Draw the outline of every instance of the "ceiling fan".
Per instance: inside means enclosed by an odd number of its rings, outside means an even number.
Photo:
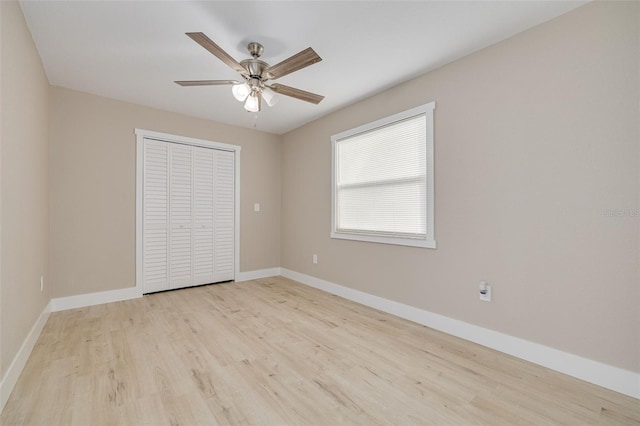
[[[232,93],[238,101],[245,102],[244,107],[248,112],[260,112],[263,98],[269,106],[273,106],[277,100],[276,94],[287,96],[315,104],[319,103],[325,97],[320,95],[277,83],[266,85],[267,81],[277,79],[318,62],[322,60],[312,48],[308,48],[272,66],[259,59],[263,52],[263,47],[260,43],[254,42],[249,43],[247,47],[252,58],[238,62],[203,33],[199,32],[185,34],[241,75],[244,81],[230,80],[213,80],[175,81],[176,84],[183,86],[232,85]]]

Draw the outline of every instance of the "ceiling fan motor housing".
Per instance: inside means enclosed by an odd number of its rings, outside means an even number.
[[[262,80],[266,80],[266,78],[263,78],[263,72],[270,66],[265,62],[258,59],[248,59],[240,62],[241,65],[246,69],[248,74],[250,78],[256,78]]]

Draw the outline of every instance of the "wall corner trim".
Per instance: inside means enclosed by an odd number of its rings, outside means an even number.
[[[0,412],[3,410],[18,380],[41,333],[52,311],[52,304],[50,300],[41,313],[28,334],[23,343],[6,372],[0,383]]]
[[[640,374],[613,366],[581,357],[576,355],[468,323],[363,292],[281,267],[281,275],[301,283],[339,296],[344,298],[446,333],[499,351],[591,383],[635,398],[640,399]]]

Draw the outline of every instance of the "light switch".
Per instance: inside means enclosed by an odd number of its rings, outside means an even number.
[[[256,212],[260,212],[260,205],[259,203],[255,203],[254,206],[254,211]]]

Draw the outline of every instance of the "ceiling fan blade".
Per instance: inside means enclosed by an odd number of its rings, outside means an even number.
[[[325,98],[323,96],[291,87],[277,83],[270,86],[269,87],[276,93],[291,97],[315,104],[319,103]]]
[[[241,82],[234,80],[197,80],[193,81],[173,81],[177,84],[181,86],[196,86],[217,85],[223,85],[238,84]]]
[[[286,59],[279,63],[269,67],[266,71],[267,76],[271,79],[276,79],[321,61],[323,59],[310,47]]]
[[[186,33],[187,37],[188,36],[223,62],[236,71],[241,74],[246,75],[248,71],[238,62],[225,51],[210,39],[203,33],[199,32],[195,32],[193,33]]]

